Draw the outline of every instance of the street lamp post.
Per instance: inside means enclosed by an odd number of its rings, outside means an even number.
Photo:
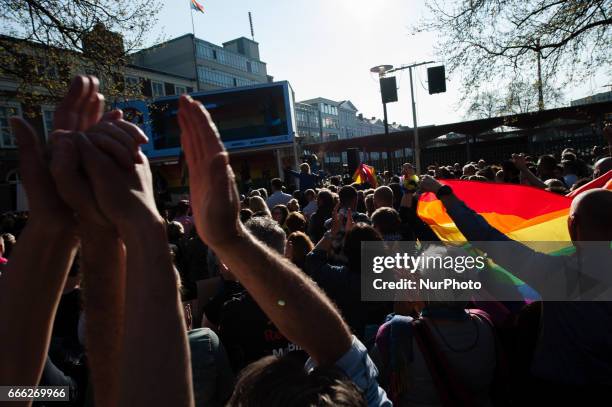
[[[406,69],[409,69],[410,82],[410,86],[412,106],[414,141],[414,145],[415,165],[417,174],[421,174],[421,168],[420,145],[418,131],[418,127],[416,113],[416,105],[414,93],[412,70],[417,67],[423,65],[433,63],[436,61],[427,61],[403,66],[386,71],[385,73],[389,73]]]
[[[411,98],[413,122],[414,145],[415,165],[417,174],[420,174],[421,170],[420,144],[419,142],[418,127],[416,113],[416,103],[414,95],[414,91],[412,69],[422,65],[433,63],[436,61],[426,61],[428,62],[423,62],[406,65],[396,68],[390,65],[382,65],[371,68],[371,72],[379,74],[379,77],[384,77],[385,74],[402,70],[409,69]],[[385,108],[385,115],[386,113],[386,106]]]
[[[391,65],[380,65],[370,69],[370,72],[378,74],[379,80],[383,78],[386,72],[390,71],[394,67]],[[384,124],[385,131],[385,135],[389,135],[388,126],[388,121],[386,103],[381,92],[381,98],[383,106]]]

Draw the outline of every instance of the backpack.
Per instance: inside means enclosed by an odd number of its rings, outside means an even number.
[[[448,360],[440,348],[424,318],[415,319],[399,315],[394,315],[379,329],[376,339],[376,343],[389,376],[382,380],[389,396],[394,405],[399,405],[399,395],[409,389],[408,367],[413,360],[413,337],[424,358],[433,381],[442,406],[474,406],[476,403],[459,376],[449,364]],[[470,310],[470,314],[486,322],[492,327],[495,339],[496,359],[496,367],[495,376],[491,386],[491,400],[495,405],[504,404],[507,400],[507,371],[504,353],[489,317],[485,312],[478,310]]]

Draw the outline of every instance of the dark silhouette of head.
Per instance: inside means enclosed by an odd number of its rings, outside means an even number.
[[[392,189],[388,186],[379,186],[374,192],[374,205],[376,209],[384,207],[394,208],[394,194]]]
[[[594,168],[593,175],[593,179],[605,174],[609,171],[612,170],[612,157],[605,157],[600,159],[595,163]]]
[[[358,194],[356,189],[352,186],[348,185],[342,187],[339,192],[340,206],[343,208],[349,208],[353,210],[356,208]]]
[[[539,157],[537,165],[537,170],[538,176],[544,180],[551,178],[554,178],[555,174],[555,169],[557,165],[556,159],[551,155],[543,155]]]
[[[344,243],[344,252],[348,260],[349,270],[353,273],[360,273],[361,255],[361,243],[371,241],[381,241],[383,240],[380,234],[371,226],[364,223],[357,223],[352,229],[347,232]]]
[[[281,191],[282,191],[283,182],[282,181],[280,178],[275,178],[271,180],[271,186],[272,192]]]
[[[227,405],[233,407],[284,407],[288,406],[299,407],[366,407],[367,403],[362,393],[357,387],[345,374],[335,367],[317,368],[308,374],[304,369],[303,363],[290,356],[286,356],[279,358],[275,356],[268,356],[250,364],[241,372],[233,394]]]
[[[612,191],[599,188],[595,188],[584,192],[575,197],[572,202],[568,219],[568,227],[570,235],[573,241],[612,241]]]

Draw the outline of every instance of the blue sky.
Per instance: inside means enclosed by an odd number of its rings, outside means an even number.
[[[291,83],[298,101],[320,96],[336,100],[350,99],[366,117],[383,117],[377,78],[369,72],[370,67],[382,64],[399,65],[436,59],[433,53],[436,37],[435,33],[411,34],[411,27],[427,12],[422,0],[199,0],[206,9],[204,14],[194,12],[195,33],[198,37],[217,44],[242,36],[250,37],[248,18],[248,11],[253,12],[255,39],[259,43],[261,59],[267,63],[268,72],[277,80],[287,80]],[[460,79],[452,76],[448,78],[446,94],[429,95],[426,89],[426,68],[422,67],[417,70],[415,85],[419,125],[438,124],[461,121],[465,110],[458,104]],[[191,32],[190,0],[167,0],[159,16],[159,27],[168,39]],[[389,121],[412,125],[408,71],[397,73],[399,102],[388,104]],[[606,90],[601,87],[611,81],[601,78],[583,83],[579,88],[566,90],[565,99],[569,100]]]

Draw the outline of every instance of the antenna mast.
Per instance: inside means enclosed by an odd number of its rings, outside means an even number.
[[[252,13],[249,11],[248,13],[250,26],[250,30],[252,39],[254,42],[254,30],[253,26]]]

